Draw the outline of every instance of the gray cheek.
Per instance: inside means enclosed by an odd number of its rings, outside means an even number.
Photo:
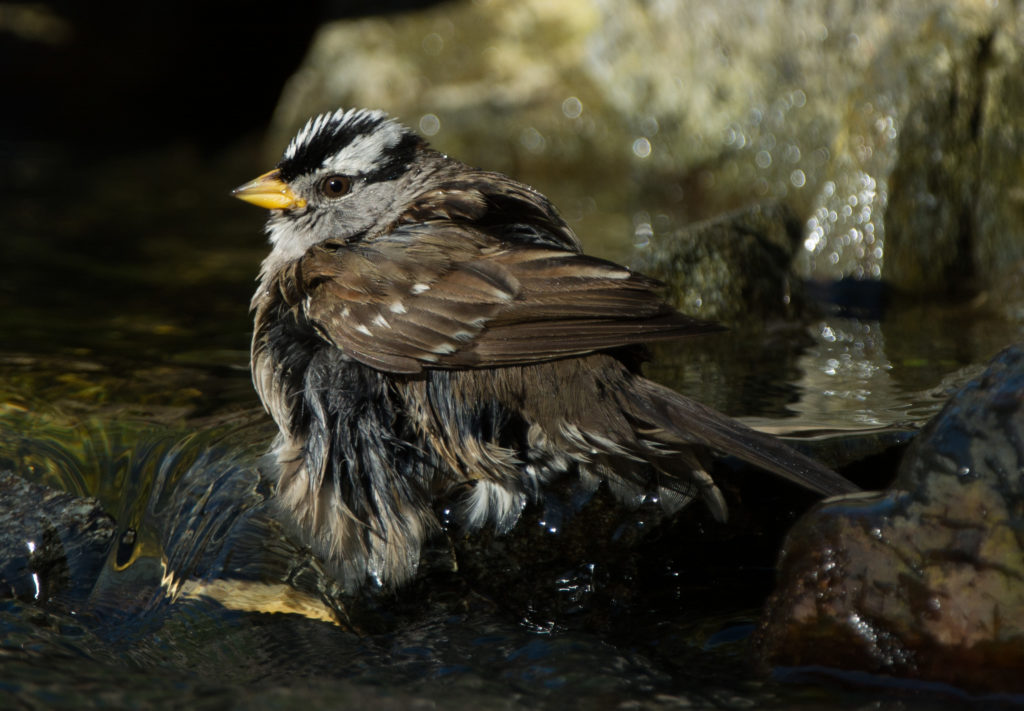
[[[361,230],[373,230],[377,227],[381,228],[393,222],[403,212],[405,197],[395,181],[366,184],[358,195],[352,195],[351,207],[345,207],[352,214],[350,219],[359,221]]]
[[[340,203],[317,224],[317,230],[328,233],[327,236],[343,239],[352,237],[368,230],[374,223],[374,217],[365,202],[348,201]]]
[[[398,215],[390,215],[394,192],[386,185],[375,184],[367,186],[362,186],[360,190],[331,204],[313,228],[323,240],[329,238],[345,239],[373,232],[386,225]]]

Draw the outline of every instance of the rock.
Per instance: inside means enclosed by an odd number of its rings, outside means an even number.
[[[88,470],[82,452],[96,459],[88,463],[114,488],[99,486],[97,499],[55,489],[0,470],[0,598],[14,598],[53,610],[88,611],[108,619],[160,620],[175,603],[192,600],[215,601],[226,609],[264,613],[290,613],[347,626],[349,597],[308,551],[294,543],[269,507],[269,485],[243,446],[227,447],[221,443],[225,431],[210,429],[181,438],[172,434],[140,437],[128,447],[109,433],[126,434],[122,423],[117,427],[91,429],[82,439],[64,443],[47,437],[23,436],[19,439],[26,475],[44,477],[45,483],[86,483],[70,474]],[[101,500],[113,506],[114,518],[102,508]]]
[[[960,294],[980,287],[1024,258],[1018,154],[1024,135],[1020,122],[1021,88],[1005,84],[1007,75],[1018,76],[1024,65],[1020,36],[1024,29],[1019,8],[960,1],[946,6],[918,6],[885,32],[875,36],[871,60],[837,98],[844,110],[829,144],[830,155],[807,220],[805,249],[798,261],[798,273],[814,279],[881,279],[904,292]]]
[[[1021,476],[1024,454],[1024,346],[1014,346],[998,356],[983,375],[966,386],[924,430],[905,456],[895,483],[888,491],[864,497],[824,502],[793,527],[779,561],[779,585],[769,601],[755,640],[761,662],[775,666],[826,666],[946,682],[977,690],[1024,691],[1024,560],[1024,481]]]
[[[857,96],[864,106],[885,104],[876,97],[896,98],[885,114],[873,117],[875,128],[864,126],[864,134],[875,137],[858,148],[862,160],[852,159],[870,179],[878,196],[889,195],[879,219],[863,222],[876,228],[873,234],[856,226],[863,203],[855,204],[852,218],[838,220],[832,233],[843,237],[843,244],[831,243],[838,253],[884,251],[878,259],[854,259],[862,265],[881,265],[881,277],[904,291],[958,293],[998,276],[1024,258],[1018,152],[1024,136],[1018,117],[1024,105],[1024,92],[1016,81],[1007,82],[1007,73],[1017,78],[1024,66],[1019,15],[991,12],[966,4],[937,12],[923,23],[919,34],[903,44],[892,38],[861,89],[875,94]],[[845,209],[833,199],[831,209]],[[869,156],[872,143],[879,156]]]
[[[791,270],[791,261],[800,238],[799,225],[791,211],[783,204],[767,204],[741,210],[682,229],[673,234],[660,237],[644,254],[637,266],[640,270],[665,282],[669,300],[683,312],[725,323],[763,322],[767,318],[793,317],[797,309],[793,299],[794,283],[799,284]]]
[[[106,559],[115,537],[115,524],[95,499],[78,497],[31,483],[10,472],[0,472],[0,597],[10,597],[42,603],[52,602],[55,597],[82,597],[91,587]]]

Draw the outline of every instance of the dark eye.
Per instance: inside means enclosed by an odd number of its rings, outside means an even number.
[[[323,195],[329,198],[338,198],[348,193],[351,185],[351,181],[348,177],[340,175],[332,175],[323,179],[320,185],[320,190]]]

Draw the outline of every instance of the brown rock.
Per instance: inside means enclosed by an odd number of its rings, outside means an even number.
[[[888,492],[860,498],[825,502],[799,522],[786,540],[780,564],[780,583],[769,602],[757,634],[756,645],[762,663],[787,666],[820,665],[947,682],[974,689],[1017,691],[1024,689],[1024,504],[1021,473],[1024,460],[1024,348],[1015,347],[1003,352],[982,376],[965,387],[926,428],[906,456],[896,482]]]

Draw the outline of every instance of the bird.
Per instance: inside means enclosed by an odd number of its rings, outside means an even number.
[[[233,190],[233,196],[270,211],[265,230],[270,244],[250,306],[253,317],[251,368],[256,393],[280,430],[270,452],[275,504],[292,530],[346,588],[395,589],[415,576],[424,542],[443,531],[435,505],[441,499],[456,501],[449,515],[463,530],[508,532],[550,483],[567,478],[587,492],[604,485],[621,501],[632,506],[655,500],[670,513],[699,498],[719,521],[727,518],[727,502],[710,474],[713,452],[731,455],[827,496],[856,492],[855,484],[778,440],[642,376],[647,344],[712,333],[722,327],[681,313],[664,300],[659,282],[622,265],[584,254],[579,238],[544,194],[504,174],[474,168],[431,148],[424,138],[380,110],[340,109],[313,117],[292,137],[275,168]]]

